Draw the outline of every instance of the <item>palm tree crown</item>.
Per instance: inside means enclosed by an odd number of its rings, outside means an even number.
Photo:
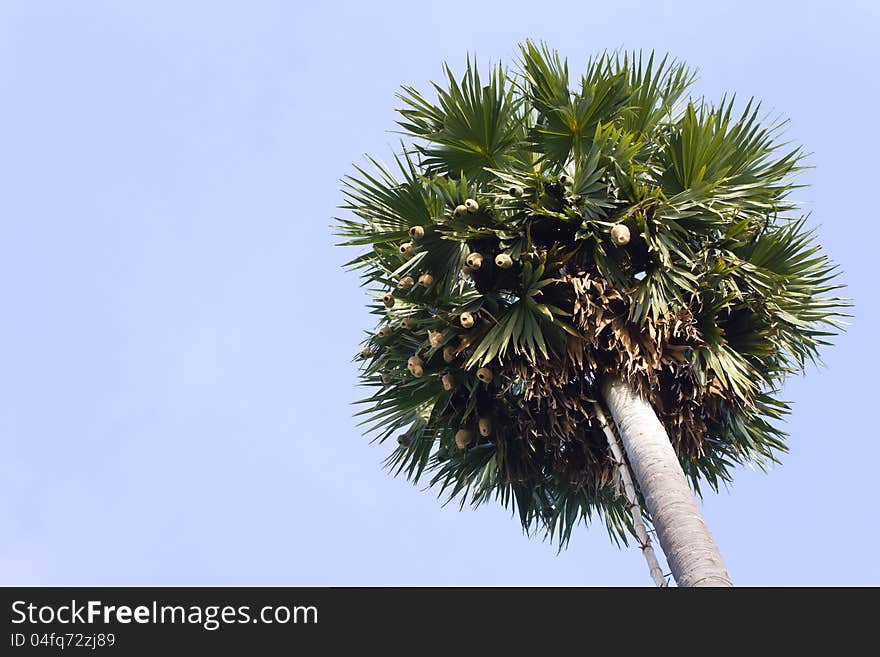
[[[516,508],[525,529],[542,526],[565,544],[574,525],[598,511],[612,534],[625,540],[632,523],[617,483],[613,459],[593,408],[604,374],[621,376],[651,401],[694,488],[729,480],[732,464],[773,461],[785,449],[784,434],[775,424],[789,409],[776,396],[781,379],[817,358],[817,350],[837,330],[845,301],[834,296],[836,267],[820,252],[789,196],[803,154],[778,143],[780,122],[765,123],[755,102],[735,114],[733,98],[716,105],[684,97],[695,77],[684,64],[634,54],[602,55],[590,61],[572,90],[567,62],[544,45],[523,44],[515,73],[496,66],[484,82],[470,61],[460,80],[448,69],[433,101],[409,86],[401,90],[400,128],[410,137],[391,170],[375,161],[344,181],[345,206],[355,217],[337,220],[345,244],[369,247],[349,265],[360,270],[375,299],[370,307],[380,323],[360,352],[363,382],[376,390],[363,402],[366,428],[382,440],[399,435],[388,465],[416,481],[427,472],[443,493],[478,504],[493,498]]]

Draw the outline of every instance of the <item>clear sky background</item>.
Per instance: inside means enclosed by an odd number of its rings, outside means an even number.
[[[357,278],[339,268],[355,252],[336,248],[328,227],[341,201],[338,182],[366,152],[387,159],[394,145],[395,91],[403,82],[425,90],[446,60],[459,72],[469,50],[483,62],[510,61],[524,38],[544,38],[577,69],[602,48],[666,50],[701,71],[695,90],[717,100],[726,91],[763,99],[765,108],[791,118],[788,136],[812,153],[802,196],[830,256],[841,263],[855,306],[851,328],[825,355],[826,367],[789,382],[785,395],[794,403],[789,456],[769,475],[740,468],[731,489],[706,497],[703,511],[738,584],[880,584],[877,472],[878,344],[878,37],[880,2],[824,2],[565,2],[275,2],[65,1],[3,0],[0,4],[0,584],[271,584],[288,585],[441,584],[651,584],[639,552],[615,548],[600,524],[578,529],[568,550],[522,535],[517,520],[499,508],[443,507],[434,493],[390,477],[380,466],[390,447],[369,445],[356,428],[349,403],[360,396],[352,356],[370,320]]]

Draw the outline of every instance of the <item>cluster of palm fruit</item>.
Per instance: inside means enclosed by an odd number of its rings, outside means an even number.
[[[388,464],[416,480],[428,469],[441,490],[479,504],[494,496],[516,506],[525,527],[543,524],[564,543],[575,523],[598,510],[612,532],[624,537],[630,522],[603,431],[592,412],[603,375],[623,376],[651,400],[692,483],[726,481],[732,463],[772,461],[785,448],[782,431],[770,424],[787,410],[774,396],[779,380],[804,366],[834,329],[843,300],[829,296],[835,268],[817,252],[802,218],[783,218],[795,206],[786,199],[801,153],[778,153],[774,126],[763,128],[750,104],[738,120],[731,118],[731,107],[677,102],[694,77],[684,66],[605,55],[590,63],[577,91],[569,91],[568,67],[555,53],[530,43],[522,48],[521,72],[514,76],[498,68],[485,86],[471,65],[460,82],[450,74],[436,104],[404,87],[401,126],[420,141],[397,158],[400,176],[380,165],[346,181],[347,208],[358,218],[338,220],[347,244],[370,247],[351,263],[374,289],[379,326],[361,350],[364,382],[378,389],[365,402],[366,425],[383,440],[398,434],[398,445]]]

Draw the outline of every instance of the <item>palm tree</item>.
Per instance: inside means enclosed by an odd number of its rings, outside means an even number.
[[[337,220],[345,244],[369,248],[350,263],[370,289],[379,328],[367,337],[359,356],[364,384],[375,389],[363,402],[364,426],[381,441],[398,436],[388,467],[416,481],[427,474],[442,494],[478,505],[494,498],[517,511],[526,532],[540,528],[564,547],[574,526],[598,513],[615,540],[636,536],[658,585],[666,584],[647,535],[652,524],[678,585],[732,585],[691,491],[729,481],[735,464],[774,462],[787,447],[777,423],[790,409],[777,397],[781,380],[817,358],[817,350],[838,330],[846,301],[834,296],[836,267],[822,254],[789,196],[803,153],[779,144],[780,121],[766,123],[754,101],[735,114],[733,98],[714,104],[685,96],[695,77],[682,63],[635,54],[604,54],[590,60],[572,90],[567,61],[542,44],[523,44],[516,71],[494,66],[485,82],[469,59],[461,79],[448,69],[433,101],[412,87],[402,87],[399,126],[408,137],[390,168],[375,161],[344,181],[345,208],[354,216]]]

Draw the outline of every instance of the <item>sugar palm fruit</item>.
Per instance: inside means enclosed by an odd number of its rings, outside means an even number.
[[[473,315],[469,312],[462,312],[459,318],[462,327],[466,328],[470,328],[475,324],[475,319]]]
[[[393,329],[389,326],[383,326],[378,332],[378,336],[382,338],[385,338],[391,335]]]
[[[518,186],[511,186],[508,191],[509,195],[518,198],[523,196],[524,192],[523,188]]]
[[[400,323],[401,327],[407,330],[411,330],[415,328],[416,324],[414,320],[410,317],[404,317]]]
[[[481,382],[486,383],[490,383],[493,379],[493,373],[491,369],[484,367],[480,367],[476,373],[477,377]]]
[[[446,345],[443,350],[443,358],[444,362],[448,364],[453,362],[456,357],[456,348],[452,345]]]
[[[430,273],[426,273],[419,276],[418,283],[423,287],[428,288],[432,285],[434,281],[433,277]]]
[[[391,293],[387,293],[382,297],[384,305],[388,308],[392,308],[395,304],[395,298]]]
[[[559,181],[563,186],[568,187],[572,185],[573,181],[572,177],[564,174],[559,177]]]
[[[431,347],[436,348],[442,345],[443,341],[443,333],[440,331],[436,331],[428,330],[428,337]]]
[[[412,276],[406,276],[401,278],[397,285],[398,288],[402,289],[406,289],[411,288],[415,285],[415,281]]]
[[[499,268],[506,269],[510,268],[513,264],[513,260],[509,255],[504,253],[499,253],[495,259],[495,263]]]
[[[467,207],[461,203],[460,205],[456,206],[453,212],[453,216],[457,218],[464,217],[467,213]]]
[[[413,356],[408,359],[408,370],[417,378],[423,377],[424,372],[423,365],[423,361],[417,356]]]
[[[489,436],[492,432],[492,422],[490,417],[484,417],[480,418],[478,423],[480,435],[484,437]]]
[[[399,250],[400,254],[408,258],[413,256],[413,246],[411,242],[407,242],[400,245]]]
[[[468,198],[464,203],[467,213],[476,213],[479,209],[479,204],[473,199]]]
[[[474,439],[473,432],[465,428],[461,428],[455,435],[454,439],[457,447],[460,449],[466,448]]]
[[[446,391],[452,390],[455,386],[455,379],[452,374],[446,373],[441,379],[443,386]]]
[[[405,447],[409,446],[410,442],[409,436],[406,434],[402,434],[397,437],[397,441],[400,446]]]
[[[613,243],[618,246],[623,246],[629,243],[631,237],[629,228],[623,224],[617,224],[611,228],[611,238]]]
[[[474,270],[479,270],[482,265],[483,260],[483,256],[478,252],[474,252],[469,255],[466,261],[467,265]]]
[[[419,225],[409,228],[409,234],[413,240],[418,240],[424,237],[425,232],[424,227]]]

